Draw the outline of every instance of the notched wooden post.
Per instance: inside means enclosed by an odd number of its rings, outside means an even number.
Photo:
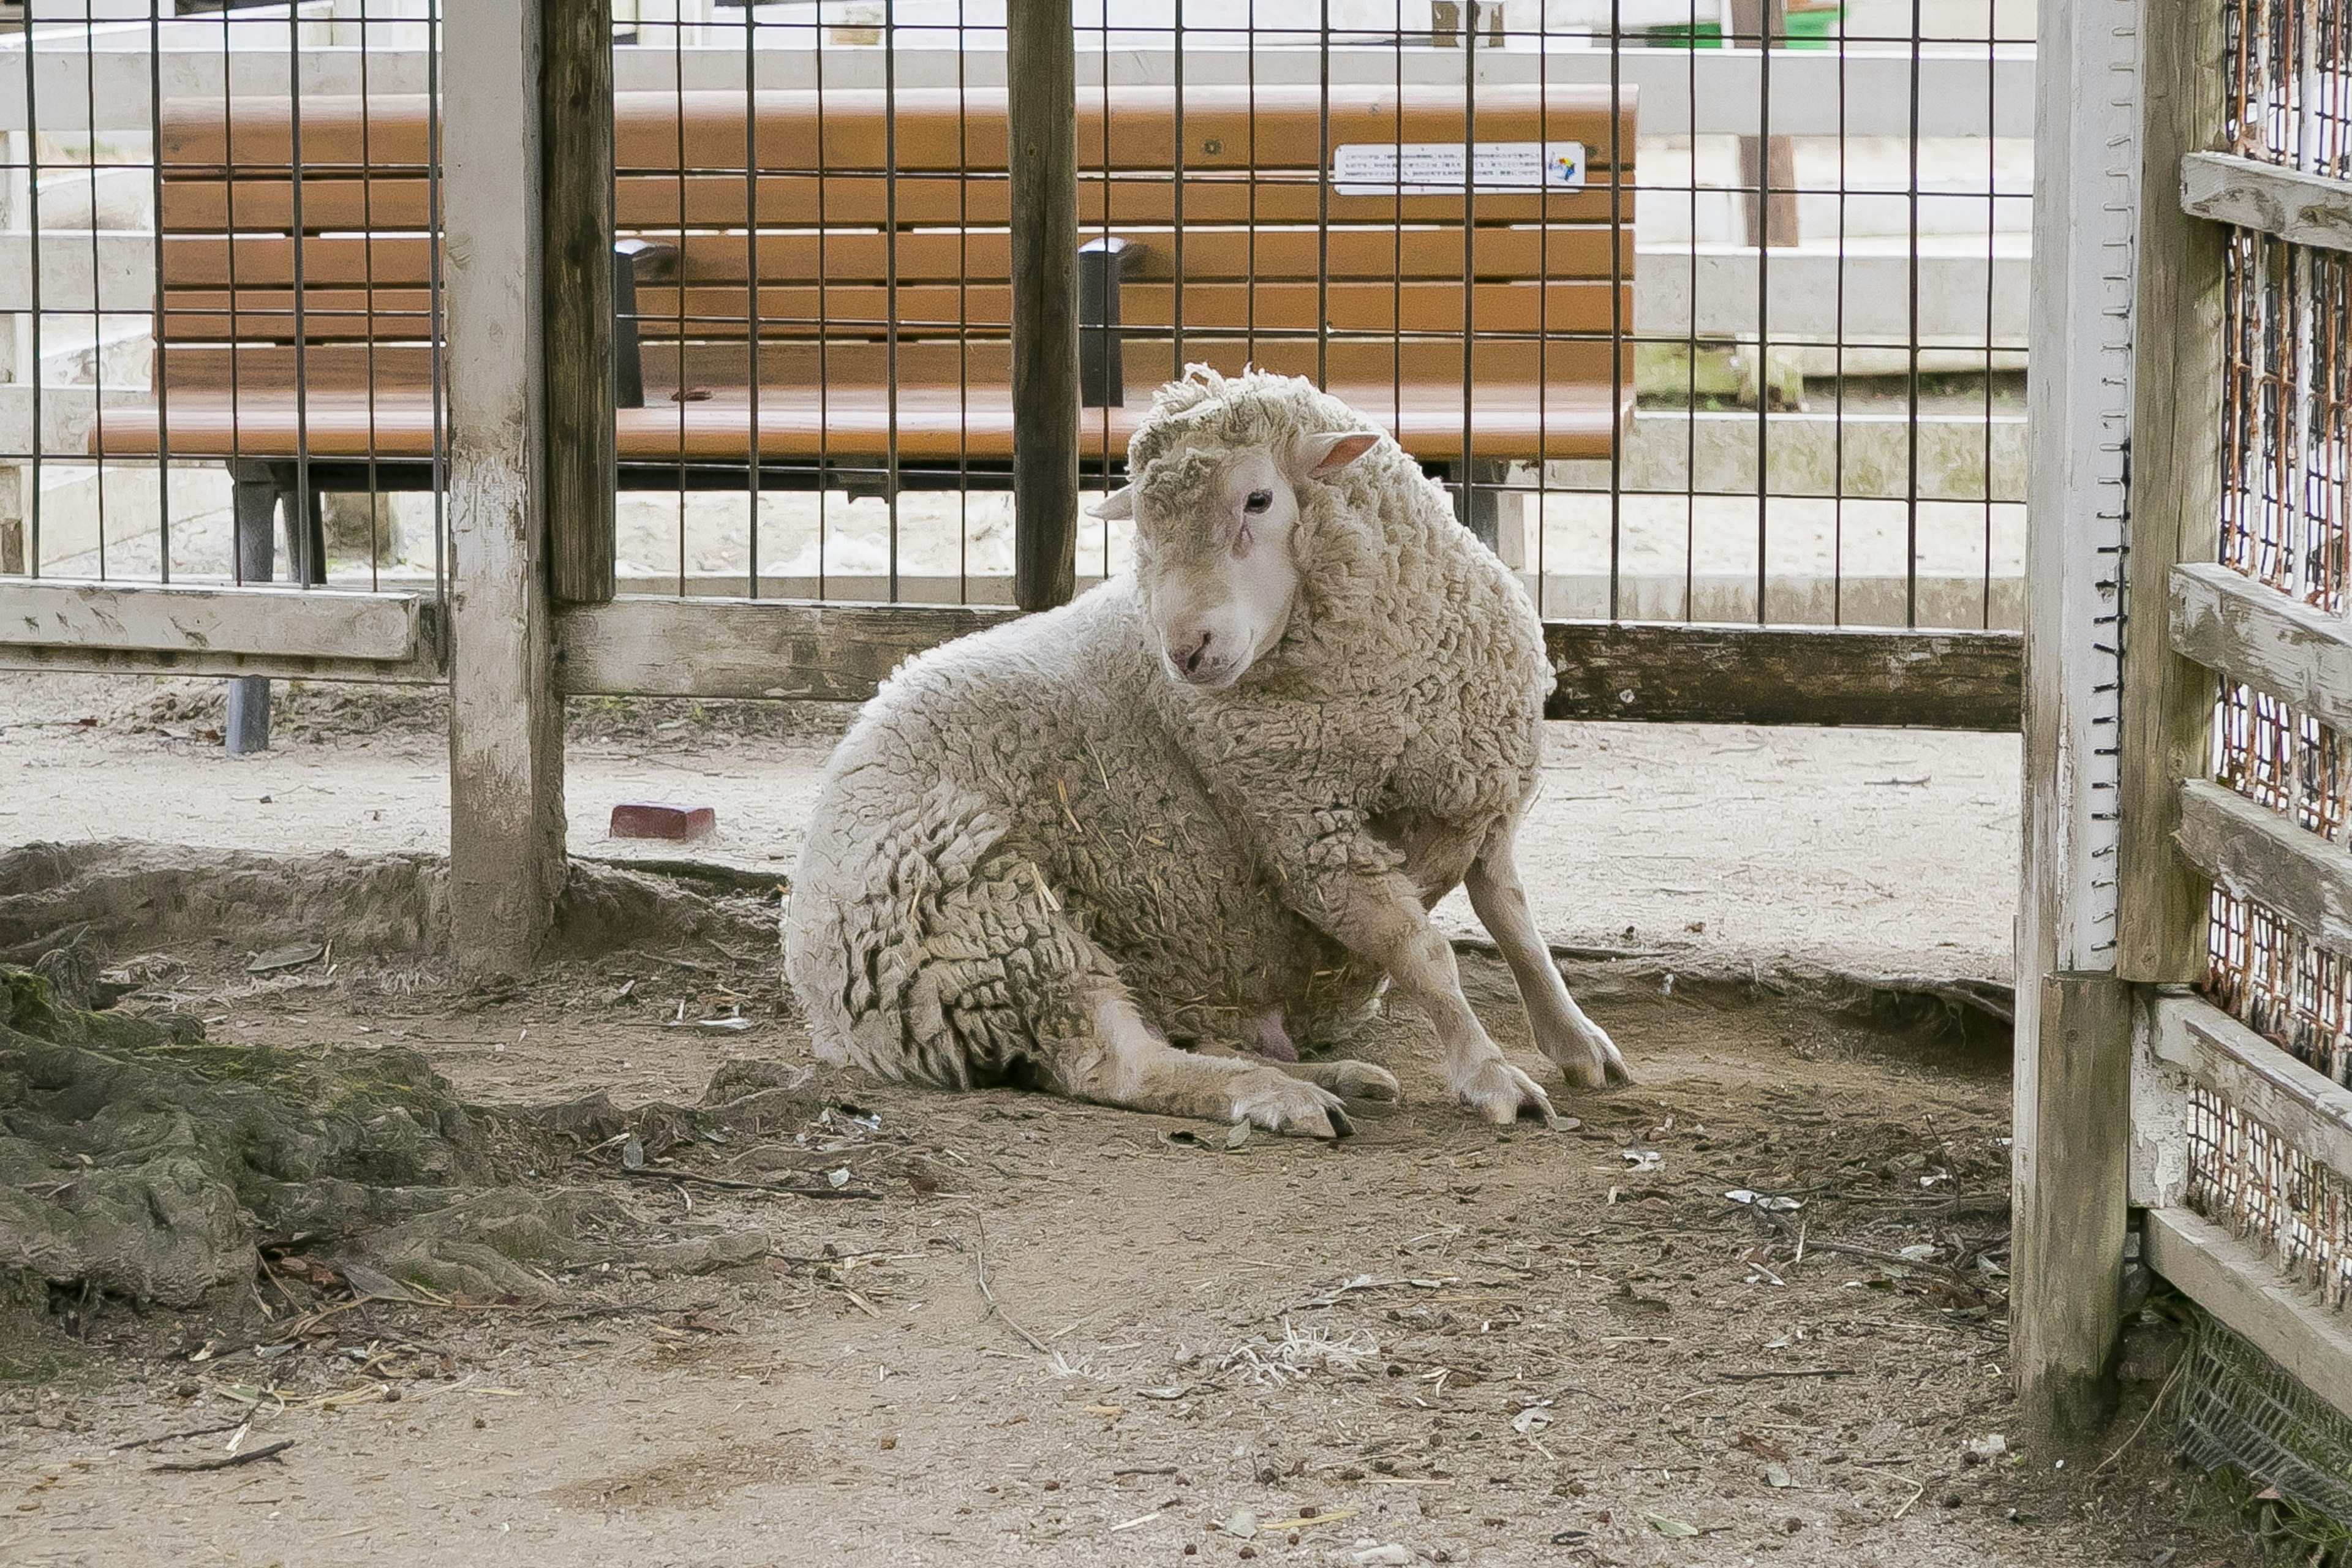
[[[2221,502],[2226,229],[2184,214],[2177,198],[2184,156],[2212,145],[2222,132],[2221,21],[2213,0],[2151,0],[2144,18],[2143,132],[2127,599],[2120,731],[2117,970],[2126,980],[2191,984],[2202,974],[2208,882],[2174,847],[2181,779],[2206,774],[2216,684],[2212,675],[2171,649],[2172,574],[2176,563],[2211,562],[2217,554]]]
[[[469,972],[517,973],[533,961],[550,926],[563,877],[562,710],[556,689],[547,561],[541,185],[542,37],[539,0],[473,0],[447,23],[442,96],[451,541],[451,927],[457,959]]]

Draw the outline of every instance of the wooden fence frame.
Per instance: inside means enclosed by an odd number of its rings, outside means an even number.
[[[2223,679],[2250,684],[2336,728],[2352,724],[2352,626],[2218,563],[2224,451],[2224,271],[2231,226],[2307,246],[2352,250],[2352,184],[2222,153],[2225,85],[2221,0],[2147,0],[2138,9],[2137,196],[2127,554],[2103,558],[2124,595],[2104,624],[2069,624],[2065,580],[2046,576],[2031,590],[2026,716],[2030,826],[2084,808],[2083,751],[2064,728],[2104,676],[2082,657],[2094,648],[2121,649],[2119,705],[2113,726],[2115,850],[2104,872],[2027,845],[2020,967],[2012,1349],[2029,1426],[2045,1442],[2080,1448],[2108,1414],[2127,1247],[2136,1231],[2142,1260],[2338,1409],[2352,1415],[2352,1326],[2266,1255],[2188,1207],[2189,1093],[2201,1085],[2268,1124],[2299,1153],[2352,1182],[2352,1094],[2199,996],[2213,888],[2267,904],[2318,945],[2352,954],[2352,854],[2210,779],[2212,718]],[[2044,94],[2103,98],[2112,79],[2094,49],[2067,68],[2042,58]],[[2051,934],[2084,911],[2113,914],[2112,941],[2070,951]],[[2041,532],[2082,531],[2084,515],[2035,516]]]
[[[17,581],[0,583],[0,668],[123,670],[449,683],[453,945],[467,968],[514,973],[534,960],[563,877],[562,700],[590,693],[861,700],[906,656],[1015,613],[987,608],[617,597],[613,566],[613,414],[608,363],[612,52],[609,1],[481,0],[448,26],[465,44],[445,51],[442,88],[452,584],[446,608],[413,595],[276,588],[192,590]],[[1559,684],[1546,709],[1551,718],[2016,730],[2021,708],[2021,639],[2009,633],[1641,625],[1558,621],[1546,628]],[[1065,603],[1073,593],[1078,500],[1074,32],[1062,0],[1010,0],[1012,186],[1016,243],[1014,411],[1023,434],[1014,479],[1016,605],[1028,611]]]

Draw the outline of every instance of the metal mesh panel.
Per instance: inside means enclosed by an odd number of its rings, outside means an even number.
[[[1082,237],[1130,243],[1113,336],[1126,351],[1126,399],[1088,407],[1085,440],[1107,484],[1151,381],[1186,361],[1275,363],[1318,377],[1399,428],[1555,617],[2014,627],[2021,620],[2033,21],[2027,0],[1924,9],[1894,0],[1338,0],[1302,11],[1246,0],[1075,0],[1082,126]],[[401,524],[409,551],[325,549],[330,581],[402,587],[440,574],[436,150],[425,144],[442,31],[436,0],[305,0],[294,8],[189,0],[123,21],[92,0],[36,0],[29,35],[0,35],[0,241],[39,266],[1,268],[0,571],[129,581],[251,576],[232,542],[233,486],[258,518],[273,475],[370,532]],[[1003,9],[995,0],[616,0],[616,204],[641,399],[622,412],[621,574],[626,590],[835,599],[1003,600],[1010,591]],[[1460,145],[1500,115],[1538,148],[1577,115],[1583,190],[1534,194],[1473,171],[1463,190],[1374,200],[1339,189],[1348,158],[1402,144]],[[231,118],[285,135],[191,163],[170,151]],[[1125,527],[1081,520],[1081,581],[1128,564]],[[216,276],[182,266],[211,246]]]
[[[2200,1323],[2185,1364],[2176,1429],[2183,1458],[2210,1472],[2226,1465],[2267,1483],[2290,1502],[2332,1520],[2340,1530],[2352,1524],[2352,1422],[2306,1390],[2283,1368],[2235,1333],[2208,1317]]]
[[[2342,611],[2352,565],[2352,257],[2284,244],[2245,230],[2234,230],[2228,251],[2222,563],[2308,603]]]
[[[2340,841],[2345,823],[2347,789],[2352,789],[2352,753],[2333,729],[2293,711],[2285,703],[2241,683],[2226,681],[2214,728],[2216,777],[2237,793],[2293,820],[2299,826],[2332,841]]]
[[[2228,138],[2232,150],[2244,156],[2352,179],[2352,17],[2340,4],[2282,4],[2275,0],[2233,0],[2225,6]]]
[[[2312,1068],[2338,1082],[2352,1082],[2352,965],[2341,955],[2317,946],[2273,910],[2218,889],[2212,894],[2209,918],[2209,968],[2205,988],[2217,1005]]]
[[[2352,1284],[2352,1190],[2330,1170],[2296,1151],[2277,1133],[2216,1092],[2200,1085],[2190,1092],[2189,1203],[2210,1218],[2271,1252],[2283,1271],[2318,1292],[2328,1306],[2340,1309]]]

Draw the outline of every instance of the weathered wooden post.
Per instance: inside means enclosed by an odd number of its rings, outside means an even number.
[[[2086,1446],[2112,1410],[2112,1363],[2119,1334],[2127,1218],[2131,994],[2116,970],[2119,743],[2130,426],[2138,109],[2131,90],[2140,6],[2133,0],[2044,5],[2039,52],[2032,331],[2022,867],[2016,952],[2011,1353],[2030,1440],[2062,1453]]]
[[[1075,591],[1079,404],[1075,35],[1068,0],[1007,0],[1008,131],[1010,146],[1012,405],[1016,438],[1013,454],[1015,602],[1024,610],[1045,609],[1067,602]]]
[[[600,3],[570,9],[537,0],[474,0],[446,23],[441,109],[450,451],[451,603],[451,906],[453,942],[462,967],[479,972],[519,972],[537,956],[565,876],[562,705],[554,678],[549,509],[559,490],[566,506],[593,506],[611,468],[610,387],[593,290],[548,309],[550,273],[565,289],[594,225],[593,277],[610,244],[602,190],[609,181],[610,130],[581,134],[580,121],[610,113],[609,68],[593,57],[610,48],[609,7]]]

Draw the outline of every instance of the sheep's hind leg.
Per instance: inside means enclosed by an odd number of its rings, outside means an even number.
[[[1234,1057],[1204,1055],[1172,1047],[1148,1026],[1129,998],[1116,991],[1102,991],[1093,998],[1091,1032],[1083,1038],[1063,1042],[1042,1064],[1049,1084],[1068,1097],[1150,1112],[1249,1123],[1276,1131],[1325,1138],[1348,1135],[1353,1128],[1337,1094],[1265,1064]]]
[[[1251,1054],[1285,1065],[1285,1070],[1346,1099],[1394,1101],[1402,1098],[1399,1081],[1386,1070],[1370,1063],[1345,1058],[1303,1061],[1288,1032],[1281,1008],[1272,1008],[1244,1022],[1242,1031],[1244,1045]]]
[[[1515,825],[1505,825],[1487,840],[1465,879],[1474,909],[1513,972],[1539,1050],[1560,1068],[1570,1084],[1595,1089],[1632,1080],[1623,1058],[1606,1032],[1586,1016],[1574,1001],[1533,918],[1512,857]]]

